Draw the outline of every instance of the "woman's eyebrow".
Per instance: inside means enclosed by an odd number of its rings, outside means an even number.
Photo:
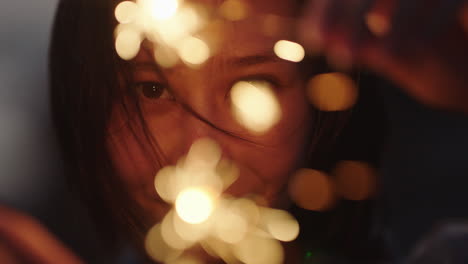
[[[227,58],[225,62],[228,65],[235,67],[245,67],[259,64],[272,63],[276,63],[281,62],[283,61],[272,53],[267,53],[263,54],[246,56],[241,57]]]

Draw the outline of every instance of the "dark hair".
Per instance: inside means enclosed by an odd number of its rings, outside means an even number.
[[[121,240],[122,231],[131,228],[133,233],[138,233],[142,236],[148,227],[137,221],[139,207],[130,200],[122,183],[115,175],[106,145],[108,122],[114,103],[123,103],[129,112],[133,109],[138,110],[138,104],[127,105],[122,98],[123,91],[121,78],[128,65],[117,56],[114,47],[113,29],[116,25],[113,11],[119,0],[98,1],[94,0],[60,0],[56,14],[50,49],[50,79],[52,114],[65,165],[67,178],[86,203],[107,244]],[[332,150],[338,135],[346,123],[350,112],[326,113],[314,110],[314,130],[311,136],[311,167],[326,169],[333,164],[334,155]],[[316,70],[307,60],[304,66],[309,74]],[[336,213],[334,217],[345,217],[355,212]],[[144,121],[140,112],[139,116],[139,121]],[[341,238],[333,236],[335,240]],[[358,236],[367,236],[362,233]]]

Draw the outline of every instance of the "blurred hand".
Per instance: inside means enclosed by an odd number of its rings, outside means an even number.
[[[33,263],[39,263],[43,264],[54,263],[78,264],[83,262],[77,257],[42,226],[32,218],[13,210],[0,205],[0,259],[2,264]]]
[[[468,113],[468,0],[309,0],[299,27],[299,35],[308,52],[324,52],[333,64],[346,67],[355,64],[362,64],[394,81],[421,102],[434,107]]]

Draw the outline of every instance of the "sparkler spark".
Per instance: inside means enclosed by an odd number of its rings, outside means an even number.
[[[299,44],[291,41],[284,40],[280,40],[275,44],[274,49],[275,54],[280,58],[286,60],[294,62],[299,62],[303,60],[305,56],[305,51],[303,47]]]
[[[221,193],[234,181],[223,181],[222,173],[233,174],[233,163],[221,159],[221,149],[215,141],[204,137],[194,142],[187,155],[181,158],[176,166],[168,166],[159,171],[155,179],[155,186],[158,193],[165,201],[175,204],[175,208],[166,215],[160,224],[157,224],[148,232],[145,245],[149,255],[157,261],[168,263],[179,261],[186,256],[185,251],[197,244],[201,244],[206,251],[228,262],[241,261],[248,264],[263,263],[281,263],[283,259],[283,250],[279,241],[290,241],[295,239],[299,232],[299,225],[292,215],[285,211],[258,206],[250,199],[230,197]],[[166,252],[155,252],[163,249]],[[219,170],[220,165],[225,168]]]
[[[264,81],[242,81],[235,83],[231,90],[231,97],[234,115],[238,122],[251,131],[255,133],[265,133],[279,121],[281,117],[281,107],[269,83]]]

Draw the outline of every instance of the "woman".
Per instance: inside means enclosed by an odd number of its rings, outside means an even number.
[[[329,151],[346,118],[347,113],[322,113],[308,105],[304,95],[305,82],[315,70],[311,64],[297,64],[279,60],[270,53],[275,40],[294,38],[288,34],[272,38],[265,35],[250,20],[223,23],[225,35],[223,48],[197,70],[181,65],[167,71],[157,66],[151,56],[151,46],[142,48],[136,58],[128,62],[121,60],[114,51],[113,29],[116,25],[113,11],[119,1],[61,1],[55,22],[51,50],[51,79],[53,113],[70,179],[90,206],[97,221],[108,241],[132,241],[140,248],[145,232],[166,213],[168,207],[157,197],[153,185],[154,174],[162,167],[176,162],[179,157],[187,152],[192,142],[198,138],[209,137],[219,142],[226,157],[237,162],[240,168],[240,177],[226,192],[239,196],[253,193],[262,196],[270,206],[278,206],[284,198],[284,188],[291,173],[302,167],[328,168],[334,161]],[[233,84],[242,80],[267,82],[275,88],[284,116],[270,131],[263,135],[251,134],[235,121],[226,106],[226,95]],[[265,12],[285,17],[296,17],[299,4],[284,0],[272,3],[268,1],[249,1],[254,14]],[[322,237],[325,245],[335,246],[343,239],[343,234]],[[358,241],[357,236],[341,247],[340,253],[352,251],[352,241]],[[213,5],[212,1],[200,1]],[[67,252],[61,248],[55,252]],[[368,237],[363,231],[361,237]]]

